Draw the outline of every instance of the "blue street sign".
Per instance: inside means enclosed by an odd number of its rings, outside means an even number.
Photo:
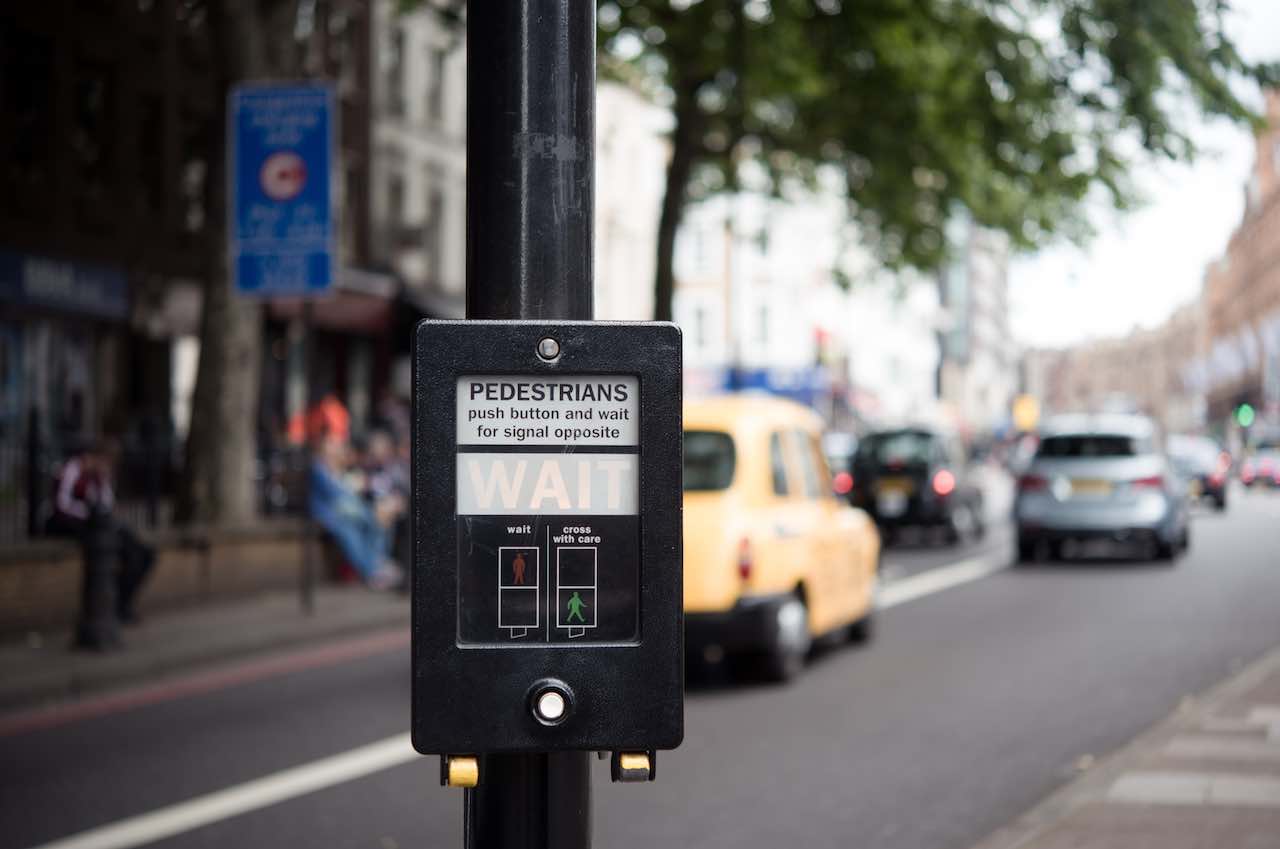
[[[335,230],[330,185],[335,141],[334,100],[332,88],[326,84],[274,85],[254,84],[238,87],[229,95],[228,116],[230,202],[228,228],[229,259],[236,288],[241,294],[262,297],[321,294],[333,283],[335,260]]]

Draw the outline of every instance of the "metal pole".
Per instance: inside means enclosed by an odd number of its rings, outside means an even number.
[[[469,4],[467,27],[468,72],[467,121],[467,317],[510,319],[524,318],[591,319],[595,73],[595,4],[578,0],[506,0]]]
[[[467,317],[475,319],[591,319],[593,314],[592,258],[595,78],[595,3],[584,0],[507,0],[469,4],[467,27]],[[466,791],[464,829],[467,849],[587,849],[590,845],[589,755],[584,752],[481,755],[479,786]]]
[[[300,575],[300,607],[304,616],[313,616],[315,607],[315,551],[318,534],[311,510],[312,466],[319,459],[312,454],[320,447],[312,444],[308,426],[310,413],[317,400],[313,396],[313,384],[312,361],[314,355],[313,322],[314,307],[313,298],[306,297],[302,306],[302,338],[301,342],[305,388],[302,417],[303,423],[302,561]]]
[[[34,539],[41,535],[42,503],[42,485],[45,472],[41,442],[39,411],[33,404],[28,411],[26,472],[27,524],[28,538]]]

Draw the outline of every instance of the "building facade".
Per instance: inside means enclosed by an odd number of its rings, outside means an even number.
[[[621,83],[602,79],[597,85],[595,190],[594,297],[596,318],[604,320],[646,320],[652,318],[658,222],[665,188],[665,172],[671,149],[666,136],[671,124],[670,113],[641,93]]]
[[[962,432],[976,434],[1009,428],[1011,405],[1017,390],[1019,352],[1010,332],[1008,287],[1009,241],[1006,235],[983,228],[964,215],[956,217],[947,229],[955,258],[944,268],[938,279],[944,325],[939,334],[941,360],[937,375],[937,390],[945,414]]]
[[[691,208],[677,237],[675,317],[684,329],[687,393],[697,394],[736,389],[762,389],[812,405],[836,428],[857,429],[888,423],[932,421],[936,416],[937,331],[940,317],[936,289],[923,281],[886,274],[860,246],[837,192],[802,193],[783,199],[748,192],[713,197]]]
[[[1023,361],[1023,391],[1037,398],[1045,415],[1079,412],[1134,412],[1152,417],[1166,433],[1197,432],[1205,426],[1204,400],[1193,371],[1206,346],[1205,314],[1198,301],[1178,308],[1166,321],[1151,329],[1136,329],[1122,337],[1098,340],[1064,349],[1041,349],[1028,351]]]
[[[1221,258],[1206,271],[1202,297],[1207,319],[1208,348],[1194,373],[1207,394],[1208,418],[1214,429],[1226,429],[1236,407],[1246,402],[1261,412],[1265,423],[1280,426],[1280,91],[1270,91],[1266,98],[1267,127],[1256,138],[1255,160],[1245,190],[1244,213]]]

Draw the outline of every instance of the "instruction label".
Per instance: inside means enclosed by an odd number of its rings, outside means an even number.
[[[460,378],[457,385],[457,432],[459,445],[548,446],[639,446],[639,380],[634,376],[578,376],[549,379],[529,376],[469,376]]]
[[[555,377],[479,375],[458,378],[456,397],[459,644],[633,643],[639,636],[640,529],[639,524],[639,380],[633,375]]]

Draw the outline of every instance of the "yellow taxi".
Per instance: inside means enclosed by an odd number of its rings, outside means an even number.
[[[692,652],[725,654],[734,666],[773,680],[788,680],[801,670],[814,640],[827,637],[870,638],[881,539],[871,518],[834,494],[820,442],[823,422],[805,406],[767,396],[733,395],[688,402],[684,408],[684,598],[687,648]]]

